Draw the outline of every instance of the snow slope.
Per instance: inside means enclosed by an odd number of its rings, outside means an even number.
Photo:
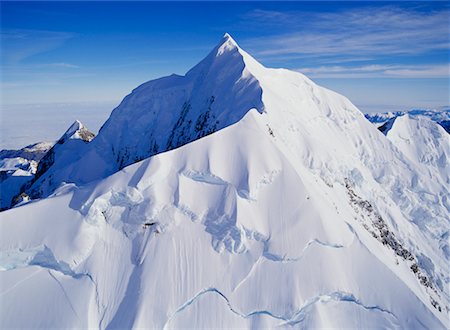
[[[418,180],[433,182],[440,182],[441,185],[448,187],[450,183],[450,135],[439,124],[424,116],[403,115],[389,120],[382,131],[393,144],[398,148],[398,152],[404,155],[408,159],[410,164],[416,168],[416,172],[421,174],[412,178],[411,186],[414,187],[418,184]],[[444,253],[448,258],[450,250],[448,243],[448,226],[443,226],[433,212],[434,208],[428,205],[424,207],[420,203],[410,206],[413,221],[425,230],[435,232],[434,239],[440,241]],[[419,192],[424,198],[428,199],[430,204],[439,202],[435,195],[438,190],[433,191],[423,191]],[[442,197],[443,206],[450,210],[448,197],[443,194]],[[427,221],[417,221],[422,218],[427,218]],[[437,231],[433,230],[433,226]]]
[[[379,131],[344,97],[318,86],[302,74],[286,70],[265,68],[237,46],[230,36],[226,36],[206,58],[183,77],[172,76],[144,84],[130,94],[112,114],[96,138],[69,165],[49,168],[43,176],[61,182],[70,177],[73,183],[63,184],[49,197],[1,213],[0,272],[2,301],[9,301],[0,310],[0,327],[165,328],[195,327],[250,328],[298,327],[389,328],[448,328],[450,296],[448,286],[448,186],[443,175],[431,179],[423,173],[424,165],[412,160]]]
[[[450,182],[449,154],[450,152],[450,137],[441,126],[425,117],[414,117],[407,115],[396,118],[391,128],[386,134],[389,140],[393,142],[412,162],[428,165],[432,169],[440,169],[444,182]]]

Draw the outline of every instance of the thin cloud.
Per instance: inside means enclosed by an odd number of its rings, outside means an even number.
[[[20,81],[6,82],[1,82],[0,85],[0,90],[3,92],[9,92],[13,90],[23,90],[21,89],[28,87],[32,87],[30,88],[36,87],[36,81],[31,81],[24,80]],[[57,86],[61,84],[61,82],[56,80],[47,80],[46,78],[39,81],[39,86]]]
[[[259,10],[252,11],[244,17],[246,24],[255,25],[265,23],[269,30],[273,29],[279,33],[261,37],[249,39],[247,44],[256,51],[259,56],[270,57],[290,56],[307,57],[315,56],[320,57],[330,55],[350,55],[354,58],[372,56],[424,54],[430,51],[449,50],[450,44],[448,31],[450,12],[448,8],[437,11],[422,12],[411,9],[403,9],[391,6],[386,6],[381,8],[366,7],[336,12],[282,12]],[[292,33],[282,33],[287,30],[296,30]]]
[[[341,66],[324,66],[300,68],[295,70],[314,78],[450,78],[450,64],[439,64],[437,65],[369,65],[353,67]]]
[[[416,68],[412,67],[413,68],[394,69],[386,70],[385,73],[387,75],[399,77],[404,77],[427,78],[450,78],[450,65],[442,65],[440,66],[436,66],[420,67]]]
[[[77,69],[81,67],[79,66],[74,64],[62,62],[59,62],[55,63],[50,63],[42,66],[56,67],[58,68],[62,68]]]
[[[5,29],[7,30],[2,30],[0,35],[2,46],[2,62],[6,64],[17,64],[31,57],[57,48],[63,45],[67,41],[75,37],[74,33],[52,31],[17,29]]]

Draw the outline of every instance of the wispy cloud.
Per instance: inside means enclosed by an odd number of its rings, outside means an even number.
[[[448,78],[450,75],[450,64],[439,64],[437,65],[367,65],[354,67],[340,66],[323,66],[299,68],[296,70],[314,78]]]
[[[57,63],[53,63],[43,64],[43,66],[45,66],[59,68],[77,69],[81,67],[79,66],[74,64],[62,62],[55,62]]]
[[[63,45],[67,41],[76,36],[74,33],[53,31],[18,29],[3,29],[0,35],[3,50],[2,51],[2,63],[15,65],[31,57],[57,48]]]
[[[247,14],[245,18],[245,23],[258,25],[265,21],[268,30],[279,31],[277,33],[248,40],[248,45],[255,50],[260,57],[279,58],[286,56],[311,57],[320,57],[332,55],[347,55],[354,58],[374,56],[423,54],[431,51],[450,50],[449,25],[450,10],[446,8],[441,10],[423,12],[411,8],[407,10],[395,6],[371,7],[364,7],[345,10],[337,12],[283,12],[260,10],[255,10]],[[294,33],[282,33],[287,30],[296,30]]]
[[[76,34],[65,32],[38,30],[10,29],[5,29],[1,31],[2,55],[0,70],[2,77],[0,84],[0,88],[4,91],[17,90],[25,87],[48,86],[56,86],[71,80],[87,76],[90,74],[73,69],[81,69],[78,65],[64,61],[47,62],[41,62],[40,58],[34,59],[33,57],[37,55],[57,49],[76,36]]]

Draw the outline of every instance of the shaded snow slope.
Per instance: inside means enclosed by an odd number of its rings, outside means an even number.
[[[449,191],[445,176],[436,174],[438,163],[415,161],[373,126],[347,98],[319,86],[300,73],[263,67],[242,50],[227,34],[220,44],[201,62],[183,77],[173,76],[149,82],[137,88],[116,108],[95,139],[70,153],[70,157],[52,164],[34,185],[40,196],[52,196],[1,213],[0,232],[6,233],[1,241],[0,275],[5,297],[13,304],[1,313],[0,326],[41,324],[46,327],[83,327],[118,328],[142,327],[175,328],[187,325],[194,327],[327,327],[448,328],[450,298],[448,269]],[[30,286],[48,287],[51,310],[45,313]],[[27,317],[18,318],[24,306],[29,310]]]

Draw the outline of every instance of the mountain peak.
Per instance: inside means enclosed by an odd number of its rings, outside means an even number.
[[[249,69],[249,65],[253,68],[259,69],[263,66],[253,58],[238,45],[236,41],[232,38],[230,34],[225,33],[220,41],[205,58],[190,70],[188,71],[187,76],[198,75],[202,71],[208,71],[215,65],[217,69],[226,67],[239,66],[243,68]]]
[[[66,131],[64,134],[66,136],[72,136],[75,132],[84,127],[82,123],[78,120],[75,120],[71,125]]]
[[[230,34],[226,33],[225,33],[217,47],[217,56],[218,56],[228,51],[232,51],[236,49],[240,49],[238,45],[234,39],[232,38]]]
[[[86,128],[79,120],[75,120],[72,124],[66,131],[63,135],[58,142],[60,144],[64,143],[66,140],[71,139],[81,139],[87,142],[91,141],[94,137],[95,135]]]
[[[236,42],[232,37],[230,34],[226,33],[225,33],[222,38],[222,40],[221,44],[225,43],[229,43],[234,45],[237,46],[238,46]]]

